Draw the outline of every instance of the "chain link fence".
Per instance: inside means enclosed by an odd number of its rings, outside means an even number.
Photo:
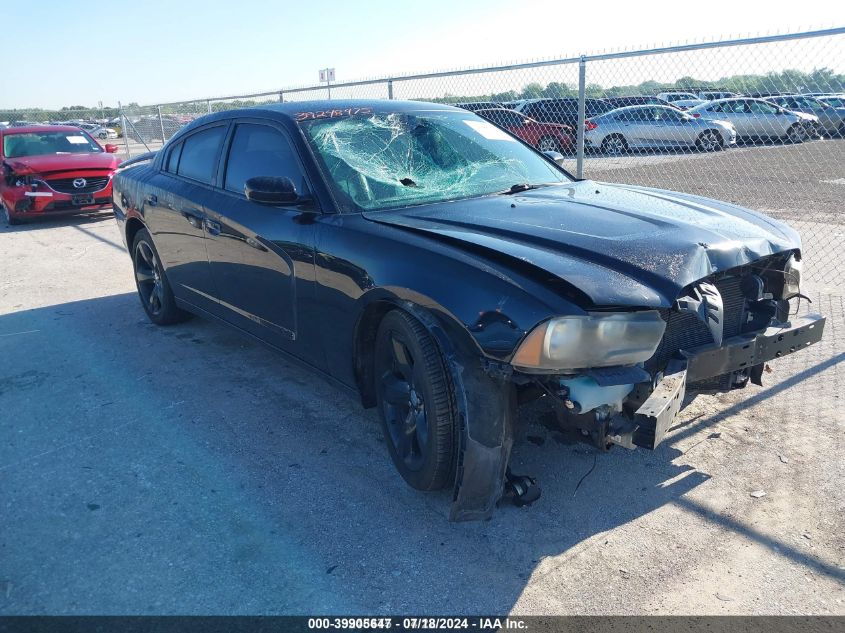
[[[566,168],[578,176],[597,180],[643,185],[725,199],[787,221],[801,232],[804,242],[806,279],[821,291],[845,295],[845,267],[838,265],[845,242],[845,223],[841,212],[845,178],[845,27],[817,31],[595,54],[560,59],[289,88],[265,93],[147,105],[51,110],[0,110],[0,126],[33,123],[68,123],[84,127],[103,142],[116,143],[127,158],[158,149],[182,127],[205,114],[238,108],[319,99],[407,99],[463,105],[542,149],[562,152]]]
[[[570,172],[585,178],[650,186],[728,200],[790,222],[802,234],[805,243],[807,279],[826,291],[841,293],[845,283],[845,268],[838,264],[845,242],[845,222],[841,214],[845,175],[845,27],[818,31],[598,54],[516,64],[290,88],[268,93],[141,106],[121,106],[118,117],[124,152],[129,156],[156,150],[181,127],[201,116],[229,109],[317,99],[407,99],[464,105],[544,150],[560,151]]]

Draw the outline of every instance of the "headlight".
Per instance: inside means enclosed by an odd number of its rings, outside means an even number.
[[[801,260],[797,260],[794,253],[787,262],[784,271],[784,282],[782,298],[787,299],[797,296],[800,292],[800,288],[801,276],[803,265]]]
[[[555,318],[535,328],[524,340],[517,350],[512,362],[515,367],[528,370],[554,370],[559,371],[618,365],[628,365],[645,361],[653,355],[663,336],[666,324],[657,310],[628,313],[594,313],[582,316],[570,316]]]

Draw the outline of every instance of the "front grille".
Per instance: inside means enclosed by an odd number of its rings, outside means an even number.
[[[666,331],[662,340],[654,355],[645,365],[648,370],[655,371],[664,369],[669,360],[680,350],[713,343],[713,339],[709,329],[695,314],[666,309],[661,311],[661,315],[667,323]],[[745,301],[741,288],[741,277],[727,277],[714,282],[722,297],[724,309],[724,317],[723,340],[741,333]]]
[[[93,176],[84,179],[86,182],[85,186],[78,188],[73,185],[76,178],[67,178],[47,180],[47,184],[54,190],[58,192],[72,195],[93,193],[104,189],[108,184],[109,180],[109,176]]]

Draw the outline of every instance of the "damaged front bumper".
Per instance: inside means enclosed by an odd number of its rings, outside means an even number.
[[[536,377],[514,372],[511,366],[488,364],[483,372],[465,372],[453,364],[453,379],[459,392],[458,407],[462,423],[461,448],[450,516],[453,521],[489,519],[498,500],[502,497],[512,444],[516,404],[512,387],[534,385],[556,401],[559,420],[563,425],[577,428],[597,446],[605,450],[615,443],[632,449],[637,446],[653,449],[663,441],[681,409],[686,392],[707,389],[707,380],[717,376],[731,376],[733,387],[742,387],[750,380],[758,385],[766,362],[798,351],[820,341],[826,320],[822,315],[809,315],[784,323],[776,323],[761,331],[734,336],[724,340],[721,345],[711,344],[680,350],[653,382],[651,374],[637,366],[592,370],[581,376],[554,377],[544,383]],[[610,399],[600,406],[584,397],[598,394]]]
[[[748,370],[750,379],[757,384],[761,384],[760,378],[765,362],[796,352],[821,340],[826,318],[820,315],[809,315],[784,324],[769,327],[761,333],[740,335],[725,340],[721,346],[708,345],[681,351],[683,358],[671,361],[662,378],[651,393],[634,414],[635,428],[629,433],[633,444],[652,449],[661,443],[681,408],[685,393],[689,385],[715,376]]]

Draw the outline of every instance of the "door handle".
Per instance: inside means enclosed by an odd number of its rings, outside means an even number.
[[[151,206],[157,206],[158,202],[157,197],[155,194],[150,194],[145,197],[145,202]]]
[[[200,211],[193,209],[187,208],[182,210],[182,214],[186,219],[193,227],[202,230],[204,216]]]
[[[221,231],[221,226],[218,222],[205,218],[204,221],[206,231],[211,235],[219,235]]]

